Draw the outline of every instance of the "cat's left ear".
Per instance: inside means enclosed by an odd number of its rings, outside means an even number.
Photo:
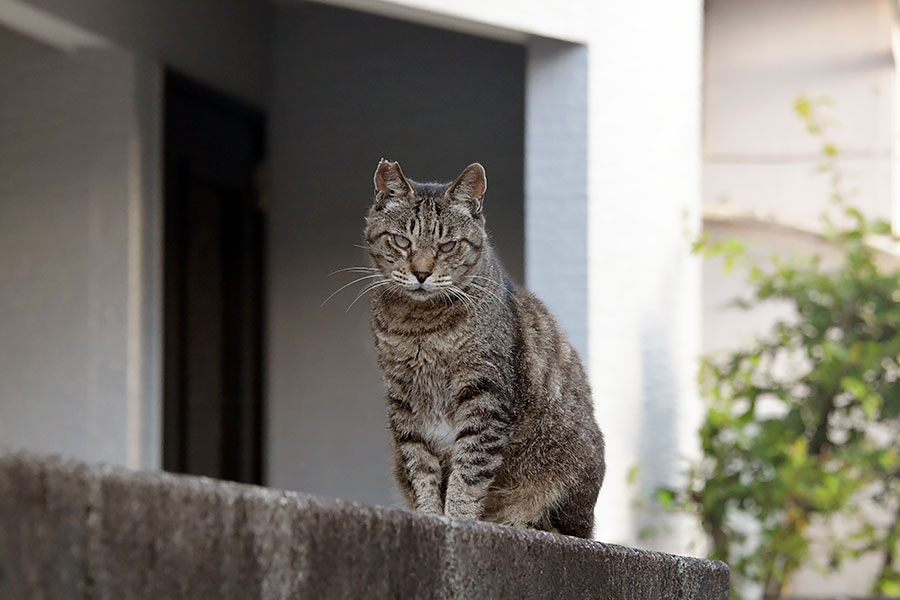
[[[481,163],[474,163],[466,167],[453,184],[448,188],[447,195],[451,202],[463,203],[468,206],[474,218],[480,216],[483,208],[483,198],[487,188],[486,173]]]
[[[379,163],[374,176],[375,198],[375,205],[377,209],[383,208],[390,199],[401,199],[406,197],[412,193],[412,188],[408,180],[405,178],[398,162],[391,162],[382,158]]]

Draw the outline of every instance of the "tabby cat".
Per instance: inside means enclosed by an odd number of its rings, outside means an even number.
[[[393,439],[396,480],[409,508],[431,514],[470,518],[585,537],[592,536],[594,505],[605,474],[603,437],[594,419],[588,380],[578,356],[544,305],[509,279],[491,247],[482,210],[487,183],[481,164],[469,165],[452,184],[420,183],[405,178],[398,163],[381,160],[374,175],[375,199],[367,217],[366,242],[373,265],[372,328],[386,389],[390,431]]]

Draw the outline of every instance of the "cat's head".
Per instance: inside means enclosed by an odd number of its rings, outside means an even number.
[[[368,251],[375,266],[390,283],[386,285],[415,300],[424,300],[440,297],[453,297],[455,288],[464,290],[478,267],[487,243],[482,206],[487,184],[484,168],[478,163],[470,164],[453,183],[418,183],[405,178],[398,162],[379,161],[374,177],[374,203],[367,216],[366,242]]]

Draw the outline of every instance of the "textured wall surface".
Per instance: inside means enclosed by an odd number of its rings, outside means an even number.
[[[203,478],[132,472],[124,469],[15,454],[0,456],[0,597],[65,599],[128,598],[564,598],[726,600],[729,596],[727,567],[721,563],[631,549],[547,533],[494,526],[473,521],[428,517],[397,509],[382,509],[302,494],[220,482]]]
[[[587,47],[534,37],[529,41],[526,86],[525,197],[526,281],[529,289],[545,302],[563,328],[584,361],[588,359],[588,295],[587,108]]]
[[[146,1],[111,3],[104,0],[21,0],[37,9],[112,41],[111,49],[64,54],[0,27],[0,248],[0,362],[0,445],[62,452],[146,468],[158,467],[161,457],[161,202],[161,69],[168,66],[261,107],[269,101],[271,4],[252,0]]]
[[[470,162],[481,161],[487,170],[488,190],[485,201],[486,224],[512,277],[523,280],[523,144],[525,48],[313,4],[278,8],[275,50],[275,81],[270,123],[270,221],[267,468],[269,485],[386,505],[395,503],[394,485],[390,475],[383,387],[376,363],[370,329],[367,297],[346,310],[363,285],[353,285],[322,305],[331,292],[355,278],[351,273],[327,277],[335,269],[368,263],[362,248],[364,219],[372,200],[374,170],[381,156],[400,161],[407,176],[420,180],[453,180]]]
[[[137,76],[133,59],[121,51],[93,51],[66,55],[0,28],[0,222],[0,444],[40,451],[62,452],[84,458],[140,466],[140,410],[133,388],[129,325],[135,292],[130,279],[133,259],[130,228],[137,203],[137,132],[134,113]]]

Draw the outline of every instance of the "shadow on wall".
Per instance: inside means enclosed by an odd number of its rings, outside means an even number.
[[[633,490],[643,502],[652,497],[659,486],[671,485],[680,480],[685,464],[686,452],[690,452],[698,423],[700,404],[686,402],[682,396],[695,379],[697,362],[692,358],[689,364],[677,364],[672,346],[674,339],[685,339],[677,333],[677,326],[665,321],[671,310],[663,306],[653,307],[642,315],[640,335],[641,368],[641,405],[636,425],[638,432],[634,451],[640,475],[637,489]],[[634,539],[644,538],[642,544],[659,550],[678,553],[692,550],[691,545],[695,543],[693,524],[685,515],[672,516],[656,511],[632,511]],[[672,264],[657,277],[662,291],[682,288],[687,283],[679,277],[686,271],[683,267]],[[670,262],[684,260],[680,254],[673,256]],[[659,303],[669,302],[664,294],[660,294]]]
[[[490,183],[485,209],[489,229],[512,276],[523,280],[523,139],[525,48],[313,4],[277,7],[275,35],[274,90],[270,122],[271,148],[270,236],[267,454],[270,485],[378,504],[396,503],[388,459],[382,384],[374,357],[365,299],[359,301],[345,314],[358,286],[351,286],[320,308],[323,299],[351,278],[325,278],[334,269],[365,264],[361,243],[364,217],[372,198],[372,174],[381,156],[402,162],[405,173],[415,180],[449,180],[476,159],[485,165]]]

